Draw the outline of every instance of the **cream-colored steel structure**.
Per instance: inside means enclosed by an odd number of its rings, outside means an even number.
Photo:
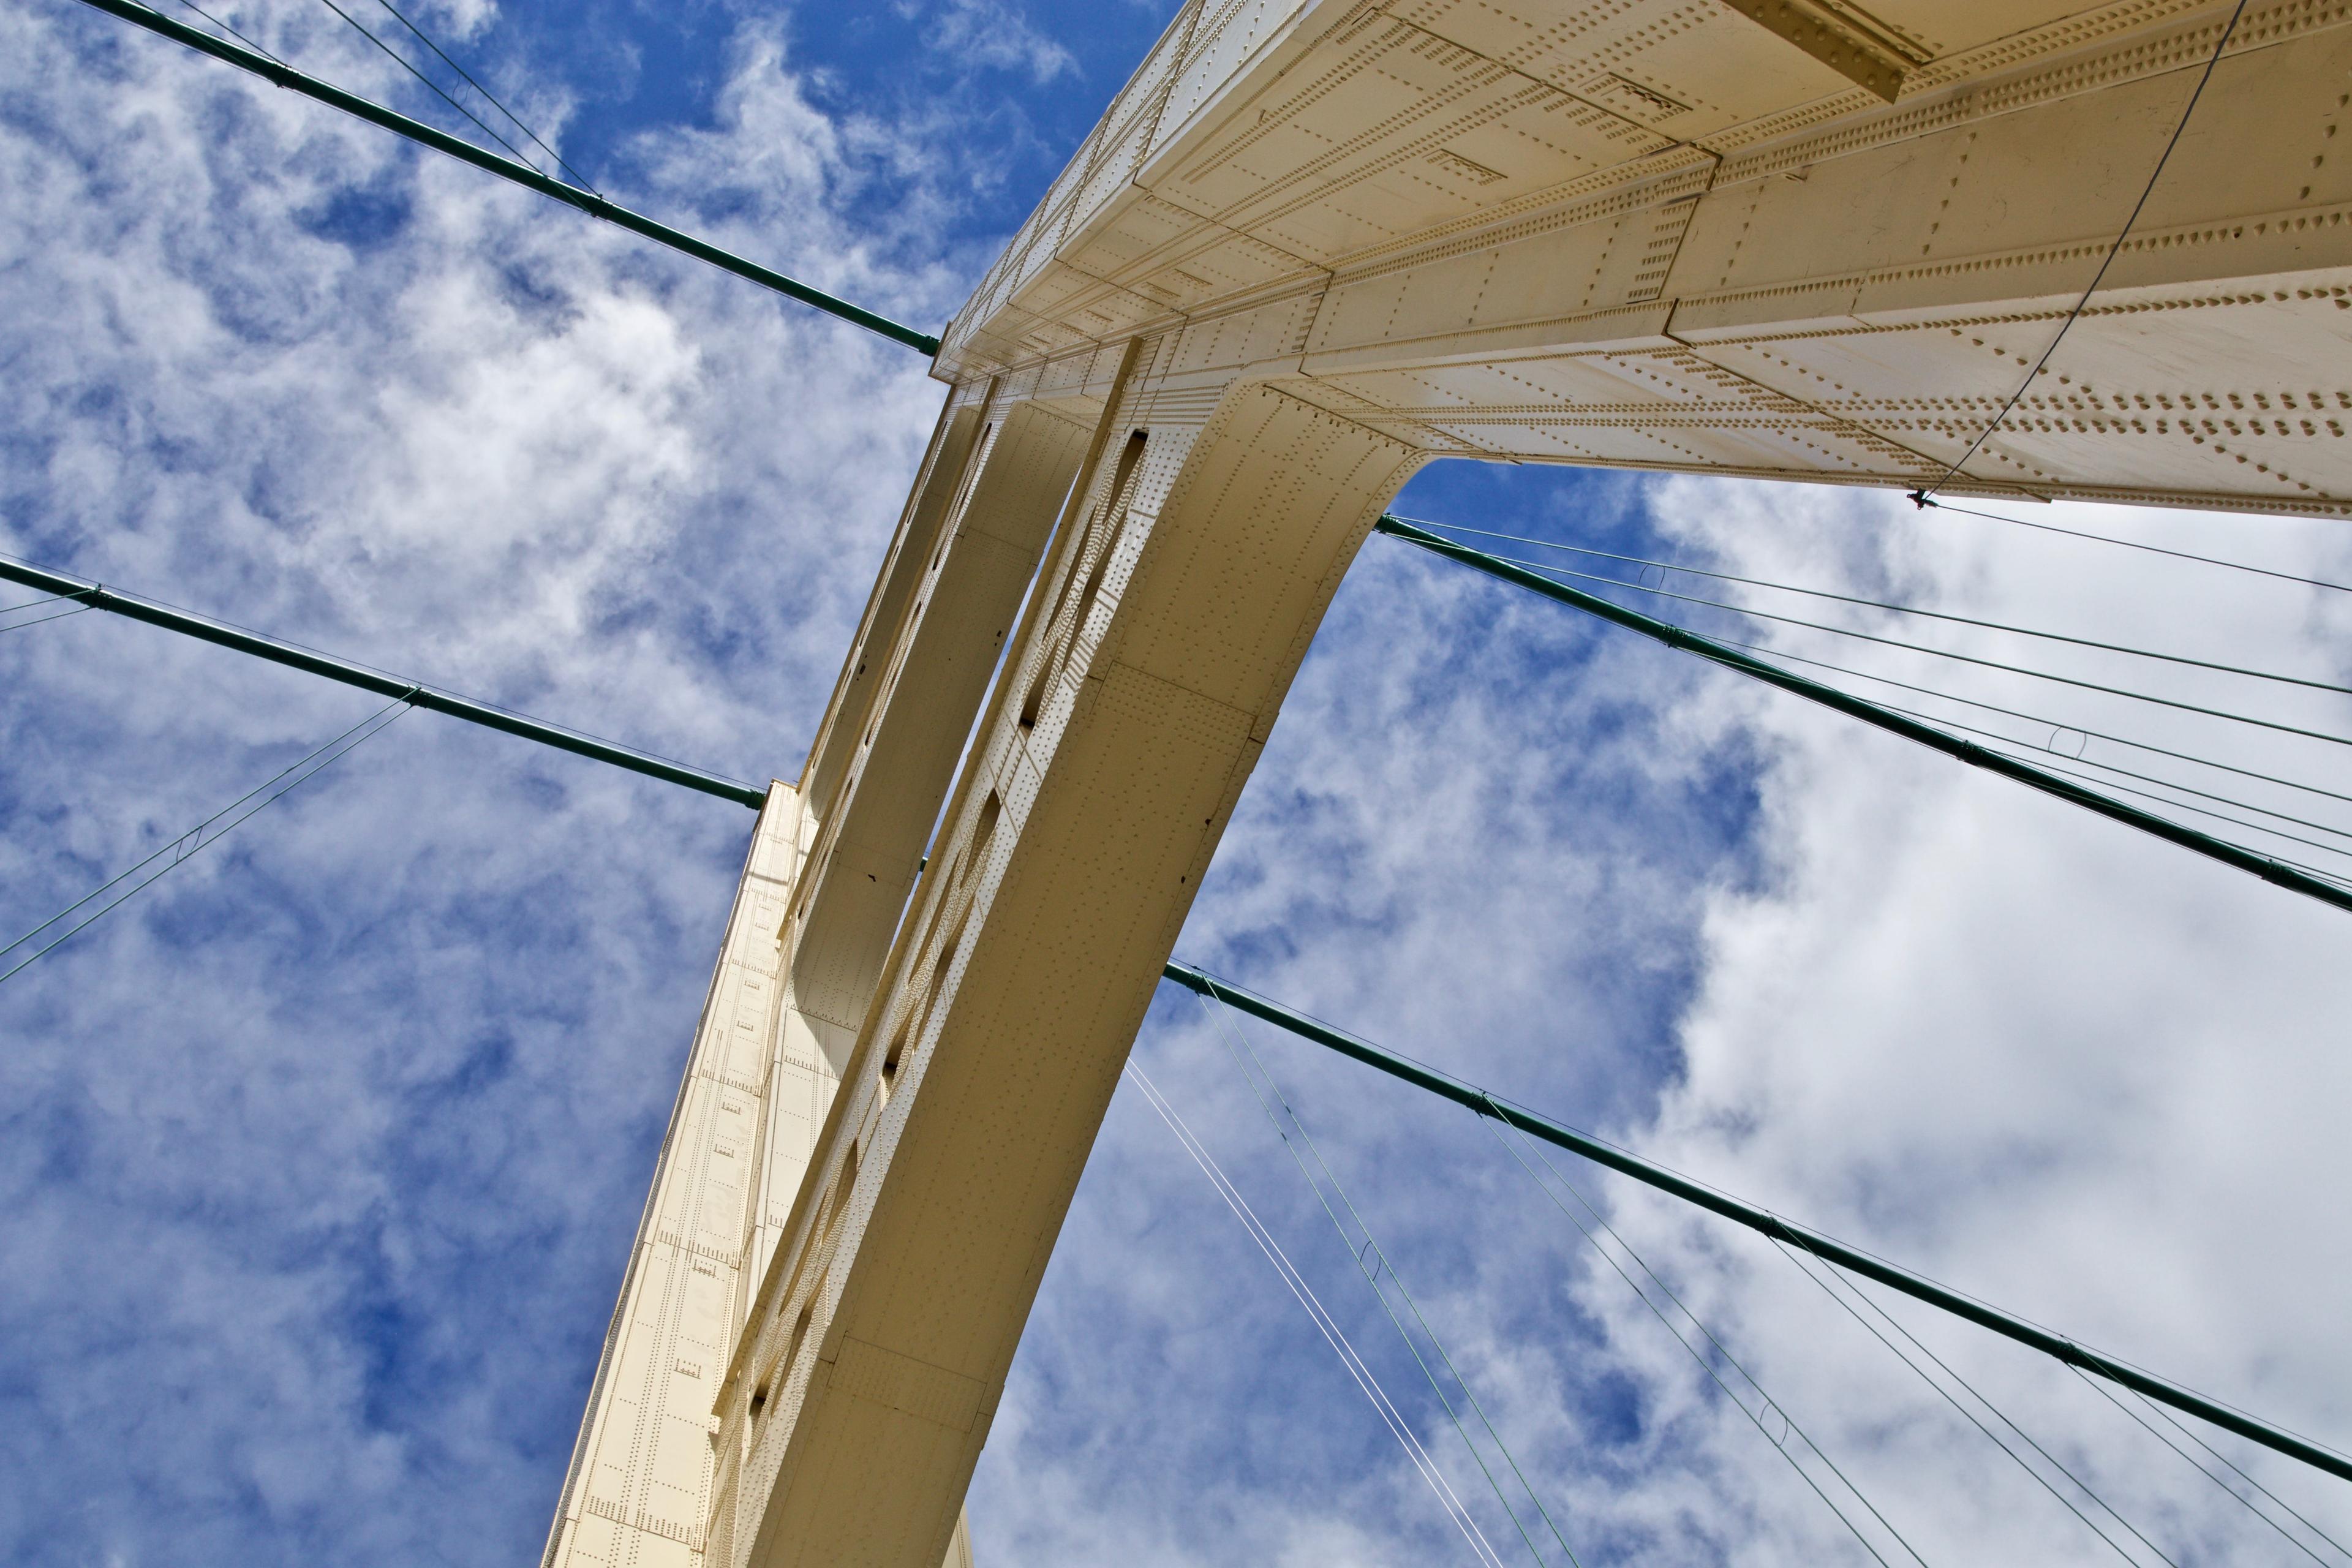
[[[762,823],[548,1552],[557,1563],[918,1568],[970,1557],[958,1510],[1066,1208],[1159,972],[1320,616],[1376,514],[1420,463],[1446,454],[1912,487],[1936,483],[2018,390],[2114,245],[2228,26],[2231,4],[2170,0],[1192,0],[950,329],[936,370],[953,388],[797,791],[779,785]],[[2344,515],[2352,501],[2352,163],[2336,142],[2352,100],[2352,0],[2249,0],[2156,191],[2063,347],[1946,490]]]

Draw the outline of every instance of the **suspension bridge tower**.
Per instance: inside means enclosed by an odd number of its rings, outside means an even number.
[[[2352,0],[1189,0],[949,329],[934,362],[948,399],[803,773],[768,795],[547,1548],[548,1567],[923,1568],[970,1560],[959,1509],[1055,1237],[1153,984],[1324,608],[1387,500],[1432,457],[1591,464],[2032,500],[2064,498],[2343,516],[2352,498],[2352,160],[2336,138],[2352,105]]]

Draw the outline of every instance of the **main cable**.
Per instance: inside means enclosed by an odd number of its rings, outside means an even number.
[[[1425,528],[1504,540],[1745,585],[1860,606],[1892,614],[1934,620],[2345,695],[2352,697],[2352,687],[2231,665],[2188,657],[1819,589],[1800,586],[1519,536],[1495,533],[1452,524],[1410,520]],[[1661,593],[1643,582],[1571,573],[1549,563],[1497,553],[1496,558],[1544,571],[1551,571],[1644,593]],[[1759,614],[1745,606],[1702,599],[1687,601],[1745,614]]]
[[[942,340],[893,321],[539,171],[521,158],[507,158],[291,68],[261,50],[233,44],[163,16],[136,0],[79,0],[83,4],[219,60],[554,199],[593,216],[701,260],[930,356],[939,354]]]
[[[0,556],[0,579],[82,601],[87,607],[101,609],[383,696],[410,694],[403,699],[435,711],[761,810],[768,793],[754,785],[431,687],[153,600]]]
[[[1916,1373],[2008,1457],[2047,1490],[2081,1521],[2127,1563],[2138,1568],[2137,1562],[2126,1550],[2055,1487],[2047,1478],[2031,1465],[1948,1390],[1856,1310],[1845,1298],[1805,1267],[1787,1247],[1775,1238],[1774,1245],[1792,1265],[1810,1280],[1823,1290],[1908,1369]],[[2058,1465],[2058,1468],[2098,1506],[2125,1524],[2125,1528],[2145,1542],[2146,1539],[2093,1491],[2063,1465]],[[1977,1398],[2001,1421],[2031,1444],[2033,1440],[1989,1401],[1977,1394]],[[2147,1543],[2170,1568],[2178,1568],[2169,1557]],[[1950,1374],[1974,1395],[1975,1391],[1956,1374]],[[2036,1444],[2032,1444],[2037,1452],[2042,1452],[2045,1458],[2050,1457]],[[1938,1359],[1937,1365],[1944,1365]]]
[[[575,184],[593,194],[601,195],[595,186],[569,163],[528,125],[389,0],[377,0],[377,4],[478,92],[571,177]]]
[[[1911,493],[1916,505],[1924,508],[1933,503],[1933,495],[1965,466],[2011,414],[2038,376],[2043,373],[2061,342],[2089,304],[2147,204],[2246,7],[2247,0],[2238,0],[2142,192],[2091,280],[2037,362],[1992,420],[1936,481]]]
[[[1581,1219],[1565,1206],[1506,1137],[1502,1127],[1487,1129],[1544,1194],[1571,1223],[1715,1383],[1850,1532],[1874,1560],[1885,1565],[1885,1558],[1789,1450],[1785,1439],[1774,1440],[1759,1412],[1753,1411],[1724,1381],[1708,1357],[1689,1342],[1641,1286],[1631,1278]],[[1790,1431],[1794,1432],[1857,1500],[1885,1526],[1914,1561],[1927,1568],[1920,1554],[1787,1411],[1606,1220],[1588,1198],[1517,1128],[1509,1130],[1536,1152],[1547,1170],[1690,1321],[1722,1357],[1755,1390],[1765,1409],[1779,1414]]]
[[[1514,1128],[1765,1236],[1794,1243],[1818,1258],[2068,1364],[2074,1365],[2342,1479],[2352,1480],[2352,1458],[2105,1353],[1967,1294],[1755,1205],[1482,1089],[1171,958],[1163,967],[1164,978],[1443,1099],[1504,1121]]]

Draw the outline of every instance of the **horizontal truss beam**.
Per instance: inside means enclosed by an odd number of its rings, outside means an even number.
[[[2340,910],[2352,910],[2352,891],[2262,855],[2135,806],[2053,773],[1948,733],[1843,690],[1804,677],[1679,626],[1656,619],[1386,514],[1375,525],[1376,530],[1682,650],[1766,682],[1976,767],[1989,771]]]
[[[489,152],[261,55],[163,16],[131,0],[83,0],[84,4],[490,173],[636,234],[929,355],[937,355],[941,340],[873,312],[548,175],[522,163]]]
[[[565,730],[263,636],[247,632],[83,580],[11,561],[0,560],[0,578],[386,697],[406,699],[414,708],[427,710],[758,809],[765,804],[766,792],[752,785]]]
[[[1162,970],[1169,980],[1519,1131],[1568,1151],[2031,1348],[2337,1477],[2352,1480],[2352,1459],[2175,1384],[2084,1348],[2069,1339],[1710,1187],[1530,1110],[1499,1100],[1486,1090],[1172,960]]]

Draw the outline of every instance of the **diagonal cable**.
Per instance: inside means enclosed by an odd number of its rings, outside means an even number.
[[[377,0],[377,4],[394,17],[435,56],[461,78],[545,153],[582,188],[601,195],[590,182],[571,165],[519,117],[389,0]]]
[[[2138,1568],[2137,1559],[2062,1492],[2044,1476],[2028,1462],[1921,1366],[1882,1333],[1848,1301],[1845,1296],[1819,1277],[1778,1238],[1774,1237],[1773,1243],[1797,1269],[1826,1293],[1860,1324],[1974,1426],[1990,1440],[2127,1563]],[[2001,1412],[1946,1366],[1946,1373],[1993,1413],[1995,1416],[2030,1444],[2100,1508],[2118,1520],[2171,1568],[2177,1568],[2172,1560],[2151,1543],[2110,1507],[2065,1467],[2054,1459]],[[1880,1315],[1903,1333],[1900,1324],[1882,1311]],[[1833,1279],[1843,1279],[1832,1267],[1831,1273]],[[1927,1352],[1940,1368],[1945,1364]]]
[[[1483,1564],[1501,1568],[1500,1558],[1370,1369],[1266,1226],[1166,1096],[1131,1058],[1123,1069],[1136,1079],[1150,1104],[1244,1227],[1312,1321],[1435,1495]]]
[[[1554,578],[1570,578],[1733,613],[1755,619],[1799,627],[2042,680],[2343,745],[2352,745],[2351,738],[2054,673],[1832,625],[1784,616],[1735,604],[1690,595],[1520,558],[1496,555],[1494,559]],[[2205,667],[2352,695],[2352,689],[2219,666]]]
[[[1354,1255],[1359,1271],[1366,1274],[1387,1316],[1443,1406],[1452,1425],[1536,1562],[1542,1565],[1546,1561],[1509,1501],[1476,1445],[1471,1440],[1457,1411],[1393,1309],[1374,1271],[1367,1270],[1362,1261],[1363,1252],[1346,1233],[1318,1184],[1307,1172],[1294,1145],[1266,1104],[1254,1079],[1249,1084],[1285,1147],[1308,1181],[1325,1212]],[[1240,1059],[1226,1041],[1222,1021],[1207,1005],[1207,998],[1198,998],[1216,1034],[1238,1066]]]
[[[1743,1413],[1882,1568],[1886,1560],[1787,1447],[1785,1439],[1774,1440],[1759,1411],[1753,1411],[1724,1381],[1710,1359],[1689,1342],[1644,1289],[1632,1279],[1577,1215],[1566,1207],[1497,1126],[1487,1129],[1554,1205],[1565,1215],[1706,1373],[1723,1394]],[[1777,1412],[1787,1425],[1923,1568],[1926,1561],[1801,1426],[1623,1238],[1618,1235],[1586,1196],[1516,1127],[1510,1130],[1533,1151],[1563,1187],[1673,1303],[1763,1401],[1765,1410]],[[1501,1121],[1499,1109],[1487,1113]]]
[[[331,0],[320,0],[321,4],[341,18],[403,69],[526,166],[531,166],[528,158],[515,146],[468,110],[362,24]]]
[[[2228,1458],[2171,1413],[2137,1392],[2133,1392],[2140,1403],[2243,1480],[2256,1491],[2273,1502],[2347,1559],[2352,1559],[2352,1552]]]
[[[2216,1486],[2317,1563],[2325,1560],[2251,1500],[2124,1403],[2115,1394],[2077,1369],[2069,1368],[2086,1385],[2213,1482]]]
[[[5,982],[226,835],[390,725],[409,707],[413,694],[399,698],[218,811],[176,838],[19,937],[0,947],[0,955],[23,947],[104,894],[153,867],[149,874],[0,974],[0,983]]]
[[[1645,570],[1643,578],[1630,582],[1603,575],[1588,575],[1523,557],[1497,554],[1496,558],[1541,571],[1554,572],[1648,594],[1662,593],[1646,583],[1647,567],[1863,607],[1895,615],[1933,620],[2344,695],[2352,695],[2352,687],[2024,626],[1830,591],[1795,585],[1517,536],[1496,534],[1447,523],[1420,522],[1419,526],[1534,544],[1545,548],[1642,565]],[[1685,601],[1754,615],[1747,606],[1691,598]]]
[[[2115,537],[1956,506],[1930,499],[1927,505],[1941,511],[2011,524],[2016,526],[2135,550],[2326,590],[2352,593],[2352,586],[2226,560]]]
[[[1753,653],[1769,654],[1787,661],[1939,699],[1963,706],[2051,727],[2053,735],[2070,732],[2320,796],[2352,804],[2352,795],[2259,772],[2074,724],[1960,696],[1934,688],[1920,686],[1770,647],[1726,638],[1726,646]],[[2043,744],[2035,749],[2056,754],[2054,745]]]
[[[1284,1144],[1309,1182],[1325,1211],[1341,1237],[1354,1250],[1359,1269],[1365,1274],[1398,1331],[1443,1403],[1487,1479],[1538,1563],[1546,1561],[1507,1500],[1456,1415],[1452,1401],[1447,1397],[1410,1335],[1394,1314],[1379,1278],[1383,1271],[1394,1285],[1400,1296],[1443,1363],[1489,1436],[1571,1564],[1579,1563],[1576,1554],[1532,1487],[1470,1385],[1459,1372],[1438,1335],[1427,1321],[1334,1172],[1329,1167],[1294,1109],[1237,1026],[1233,1035],[1264,1078],[1266,1088],[1261,1091],[1257,1079],[1242,1062],[1240,1053],[1234,1052],[1232,1040],[1227,1040],[1227,1048]],[[1324,1195],[1322,1186],[1307,1170],[1297,1146],[1281,1124],[1286,1118],[1308,1150],[1365,1240],[1361,1246],[1357,1245]],[[1225,1037],[1221,1016],[1208,1006],[1208,998],[1200,999],[1222,1038]],[[1378,1269],[1370,1268],[1363,1261],[1367,1250],[1380,1261]],[[1282,1117],[1278,1119],[1265,1096],[1268,1090],[1274,1095],[1274,1102],[1281,1106]]]

